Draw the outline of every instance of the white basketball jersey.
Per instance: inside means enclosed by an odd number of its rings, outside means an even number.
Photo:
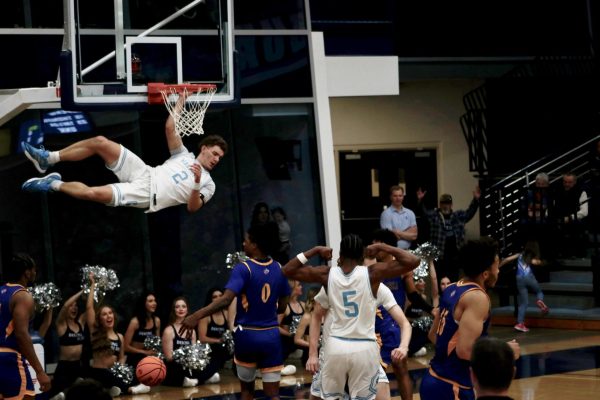
[[[167,160],[162,165],[155,167],[152,171],[152,175],[150,207],[150,211],[156,211],[168,207],[187,203],[192,190],[195,187],[194,176],[190,169],[191,165],[195,162],[195,156],[182,146]],[[204,202],[207,203],[212,197],[215,191],[215,185],[208,171],[202,169],[200,182],[201,186],[200,193],[204,194]]]
[[[331,267],[329,274],[327,294],[329,299],[329,312],[332,318],[331,336],[347,339],[363,339],[376,340],[374,328],[377,304],[377,299],[373,296],[367,266],[356,266],[353,271],[346,275],[340,267]]]

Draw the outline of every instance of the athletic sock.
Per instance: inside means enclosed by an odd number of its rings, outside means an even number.
[[[59,191],[60,188],[64,182],[59,180],[55,180],[50,183],[50,186],[51,190],[55,191]]]
[[[55,164],[59,162],[60,162],[60,156],[59,151],[50,151],[49,154],[48,159],[48,163],[51,164]]]

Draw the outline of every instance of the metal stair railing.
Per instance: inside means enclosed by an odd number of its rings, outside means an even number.
[[[485,188],[481,197],[480,214],[482,234],[492,236],[501,244],[502,254],[507,254],[516,250],[520,246],[518,242],[521,225],[522,213],[525,194],[528,188],[534,184],[536,175],[542,171],[550,176],[550,184],[560,181],[563,173],[570,171],[578,176],[579,182],[584,182],[590,175],[590,156],[589,150],[592,144],[600,140],[600,134],[575,147],[570,150],[557,155],[545,157],[532,163]]]

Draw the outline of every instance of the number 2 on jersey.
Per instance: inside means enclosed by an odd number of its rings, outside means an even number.
[[[345,308],[344,312],[347,317],[356,317],[358,314],[359,309],[357,303],[353,301],[350,301],[349,297],[351,296],[355,296],[357,292],[355,291],[357,290],[349,290],[347,291],[343,291],[342,293],[343,303]]]
[[[187,179],[189,175],[188,174],[185,170],[183,170],[179,172],[172,175],[172,179],[174,180],[175,184],[178,184],[183,181]]]

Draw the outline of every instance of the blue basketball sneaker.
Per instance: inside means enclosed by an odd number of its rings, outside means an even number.
[[[27,158],[31,160],[37,170],[41,173],[45,173],[51,165],[48,160],[49,155],[49,151],[45,150],[42,146],[38,149],[26,142],[21,142],[21,145]]]
[[[60,181],[62,178],[60,174],[55,172],[48,175],[44,177],[38,178],[32,178],[26,181],[22,186],[22,190],[28,192],[48,192],[53,191],[51,187],[51,183],[55,181]]]

